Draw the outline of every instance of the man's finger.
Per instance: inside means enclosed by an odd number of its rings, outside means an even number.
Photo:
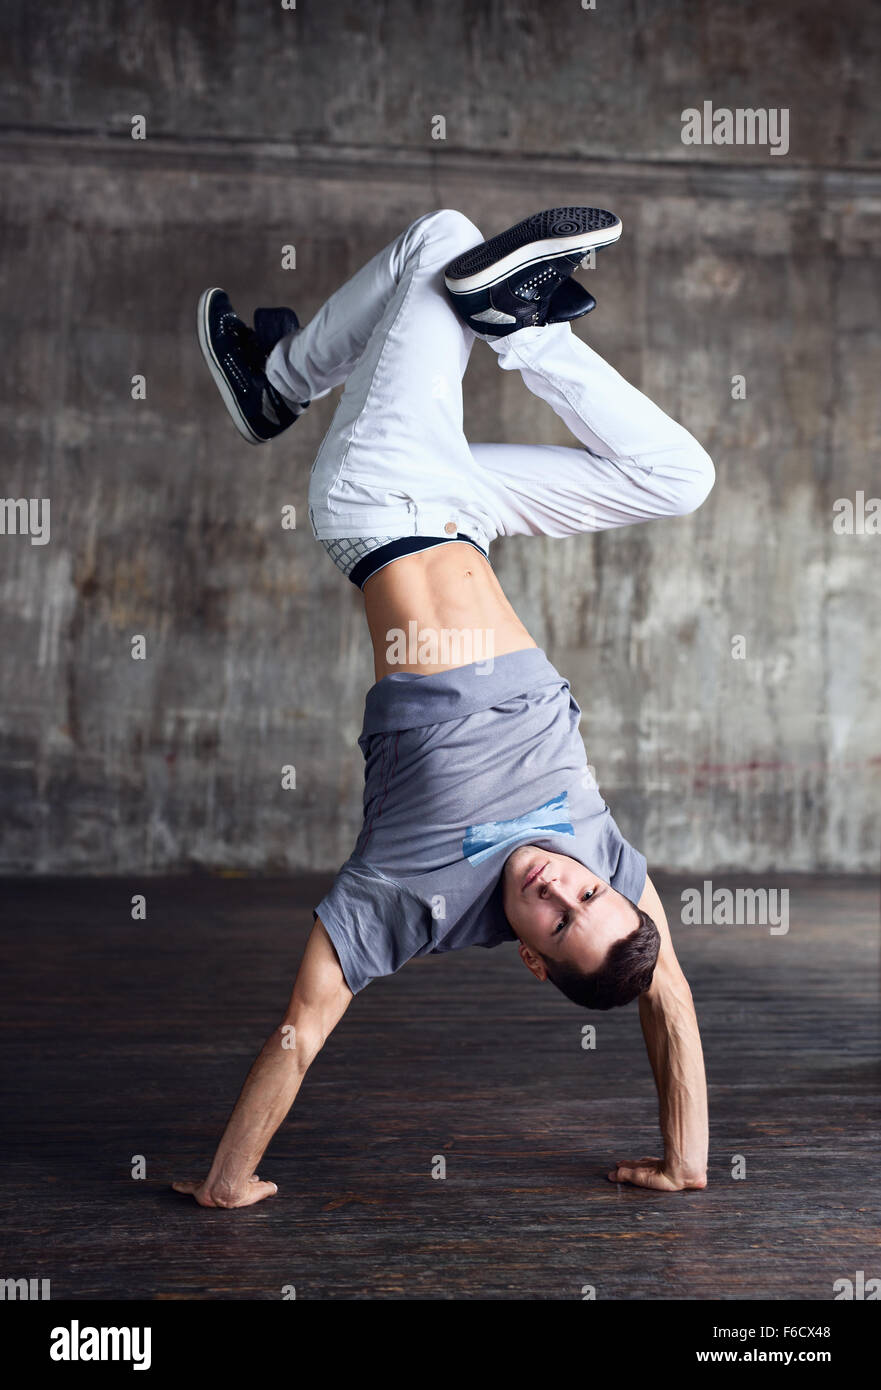
[[[616,1171],[616,1175],[611,1175],[613,1181],[622,1182],[629,1182],[635,1185],[654,1188],[665,1188],[671,1184],[660,1175],[654,1167],[634,1165],[619,1165]]]
[[[642,1160],[623,1160],[616,1163],[615,1169],[609,1174],[609,1178],[613,1181],[623,1181],[630,1180],[634,1174],[648,1171],[648,1167],[644,1164]]]
[[[634,1166],[621,1166],[618,1170],[618,1182],[628,1182],[638,1185],[646,1186],[651,1184],[651,1179],[655,1176],[652,1170],[644,1167]]]
[[[619,1164],[609,1175],[610,1180],[617,1182],[633,1181],[637,1172],[645,1171],[637,1169],[634,1165]]]
[[[201,1185],[198,1181],[190,1180],[180,1180],[172,1183],[171,1185],[174,1190],[181,1193],[192,1195]]]

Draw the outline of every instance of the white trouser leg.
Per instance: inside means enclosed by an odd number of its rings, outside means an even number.
[[[266,367],[272,384],[293,400],[316,399],[344,381],[346,386],[312,469],[308,501],[313,532],[321,538],[466,533],[485,546],[497,535],[530,534],[565,536],[691,511],[703,501],[713,483],[713,463],[692,436],[573,334],[569,324],[527,329],[489,342],[503,370],[518,370],[528,388],[551,405],[583,447],[467,443],[463,431],[462,379],[476,335],[456,316],[442,282],[446,263],[481,240],[480,230],[458,211],[443,210],[420,217],[329,298],[312,322],[275,346]]]
[[[476,335],[455,314],[443,284],[443,270],[452,258],[482,241],[482,234],[461,212],[443,210],[420,217],[333,295],[305,328],[277,344],[266,367],[272,384],[295,399],[313,399],[345,380],[345,389],[314,464],[309,489],[309,511],[314,533],[321,539],[397,534],[455,535],[458,529],[486,546],[496,531],[490,532],[491,483],[475,467],[463,429],[462,379]]]
[[[518,370],[529,389],[550,405],[584,447],[472,444],[472,454],[479,469],[495,480],[496,519],[499,535],[540,534],[559,537],[693,511],[705,499],[715,480],[712,461],[697,441],[572,332],[569,324],[526,328],[490,342],[502,370]]]
[[[269,354],[265,370],[271,384],[286,398],[298,402],[319,398],[347,380],[386,310],[403,274],[409,251],[415,241],[415,232],[423,218],[367,262],[327,300],[309,323],[280,340]]]

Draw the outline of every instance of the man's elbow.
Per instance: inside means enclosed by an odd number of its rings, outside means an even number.
[[[328,1035],[318,1023],[310,1023],[305,1026],[301,1025],[297,1031],[298,1042],[297,1051],[299,1060],[303,1070],[307,1070],[324,1046]]]
[[[640,997],[640,1002],[652,1010],[669,1011],[686,1008],[694,1012],[694,1003],[692,993],[687,979],[677,962],[672,965],[659,961],[657,965],[650,984]]]
[[[288,1017],[276,1029],[282,1049],[289,1053],[300,1072],[305,1073],[323,1047],[327,1036],[319,1022],[312,1019],[302,1019],[295,1021]]]

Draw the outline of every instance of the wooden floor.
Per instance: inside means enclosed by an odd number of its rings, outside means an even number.
[[[790,877],[790,931],[780,936],[758,926],[678,926],[680,883],[660,881],[677,945],[696,998],[707,1060],[711,1114],[710,1186],[703,1193],[661,1194],[611,1185],[605,1175],[614,1159],[657,1152],[656,1105],[635,1006],[603,1015],[581,1011],[527,973],[511,946],[419,960],[359,995],[316,1063],[260,1170],[280,1186],[276,1198],[236,1213],[206,1211],[168,1189],[173,1177],[202,1176],[248,1066],[284,1007],[323,881],[197,878],[5,882],[2,944],[4,1105],[0,1190],[4,1226],[2,1276],[50,1278],[52,1299],[279,1299],[290,1284],[300,1299],[580,1299],[586,1284],[602,1299],[831,1299],[837,1279],[881,1276],[878,886],[862,880]],[[130,898],[147,893],[147,921],[131,921]],[[597,1025],[596,1050],[580,1046],[585,1023]],[[146,1180],[129,1176],[136,1155],[145,1156]],[[446,1179],[431,1178],[435,1155],[446,1159]],[[736,1154],[745,1159],[746,1179],[731,1179]]]

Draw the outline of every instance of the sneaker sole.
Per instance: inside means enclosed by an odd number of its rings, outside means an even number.
[[[599,208],[576,207],[553,209],[534,215],[495,237],[462,254],[446,267],[444,278],[447,288],[455,294],[465,294],[488,288],[516,272],[540,261],[581,253],[617,242],[622,232],[621,220],[614,214]]]
[[[240,434],[251,444],[261,444],[268,441],[254,432],[241,409],[211,344],[208,325],[208,317],[211,298],[213,294],[219,291],[220,287],[213,287],[203,292],[200,298],[197,311],[197,331],[199,344],[206,363],[230,415]]]

